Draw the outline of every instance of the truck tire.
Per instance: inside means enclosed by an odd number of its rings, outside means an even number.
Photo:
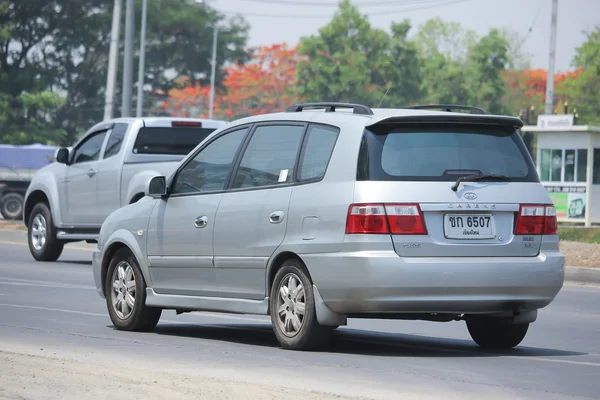
[[[24,197],[20,193],[12,192],[3,195],[0,199],[0,212],[5,219],[10,220],[16,220],[22,218],[24,202]]]
[[[56,238],[56,230],[53,224],[52,216],[49,208],[47,204],[42,202],[35,205],[32,210],[28,223],[28,242],[30,251],[34,259],[38,261],[43,261],[52,262],[57,260],[60,256],[64,247],[64,243]]]

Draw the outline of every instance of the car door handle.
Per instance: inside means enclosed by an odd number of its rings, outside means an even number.
[[[282,222],[284,213],[281,211],[278,211],[271,213],[269,218],[270,222],[274,224]]]
[[[87,175],[90,177],[92,177],[98,172],[97,169],[92,168],[88,170]]]
[[[197,228],[203,228],[207,226],[208,220],[207,216],[200,216],[195,219],[194,226]]]

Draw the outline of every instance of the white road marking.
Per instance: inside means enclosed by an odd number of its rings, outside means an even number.
[[[76,246],[68,246],[68,245],[64,248],[67,250],[71,250],[84,251],[91,252],[95,249],[91,247],[89,248],[88,248]],[[26,243],[10,241],[0,241],[0,245],[11,245],[24,246],[28,246],[28,244]]]
[[[600,367],[600,363],[589,362],[557,359],[550,358],[523,356],[501,355],[497,353],[482,352],[481,354],[492,356],[499,358],[510,358],[526,360],[559,363],[576,365],[585,366]],[[377,344],[382,344],[388,346],[415,348],[431,351],[449,352],[453,353],[474,354],[473,352],[464,350],[443,348],[424,345],[393,343],[387,341],[379,342],[378,340]],[[347,338],[347,340],[367,344],[373,344],[373,341],[367,339]],[[589,354],[593,356],[597,354]]]
[[[73,310],[52,308],[36,306],[21,305],[17,304],[0,303],[0,307],[9,307],[40,310],[46,311],[66,313],[102,317],[108,317],[108,313],[97,313]],[[254,322],[271,322],[264,319],[258,319],[263,316],[251,317],[250,316],[224,315],[218,314],[214,313],[204,312],[193,316],[200,317],[204,316],[221,319],[229,319],[242,320]],[[161,322],[192,325],[195,323],[188,321],[180,321],[160,319]]]
[[[60,282],[44,281],[31,280],[5,277],[0,277],[0,285],[24,286],[41,287],[64,288],[71,289],[75,289],[96,290],[95,286],[76,284],[72,284]]]
[[[34,306],[20,305],[16,304],[0,303],[0,307],[8,307],[28,309],[32,309],[46,311],[59,312],[73,314],[93,316],[100,317],[104,317],[108,318],[108,314],[105,314],[81,311],[62,309],[50,308],[46,307]]]

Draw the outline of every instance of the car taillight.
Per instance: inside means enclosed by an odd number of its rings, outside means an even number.
[[[381,234],[416,235],[427,234],[424,220],[419,206],[415,204],[377,204],[354,204],[350,206],[347,219],[346,230],[346,234]]]
[[[346,230],[346,234],[384,234],[389,233],[388,225],[386,219],[384,204],[354,204],[349,207],[347,219]]]
[[[516,219],[514,233],[517,235],[532,235],[553,234],[557,234],[557,223],[556,212],[554,206],[542,205],[521,205],[519,213]]]
[[[392,234],[411,235],[420,235],[427,234],[424,220],[420,208],[417,204],[386,204],[385,207],[389,226]]]
[[[546,206],[545,221],[544,229],[543,234],[558,234],[558,225],[555,207],[553,206]]]

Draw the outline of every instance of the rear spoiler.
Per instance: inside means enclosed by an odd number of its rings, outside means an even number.
[[[365,126],[369,127],[377,125],[400,123],[460,123],[477,124],[482,124],[504,126],[519,129],[523,126],[523,122],[520,118],[509,116],[491,115],[456,113],[449,113],[439,113],[412,115],[398,115],[375,117],[366,122]]]

